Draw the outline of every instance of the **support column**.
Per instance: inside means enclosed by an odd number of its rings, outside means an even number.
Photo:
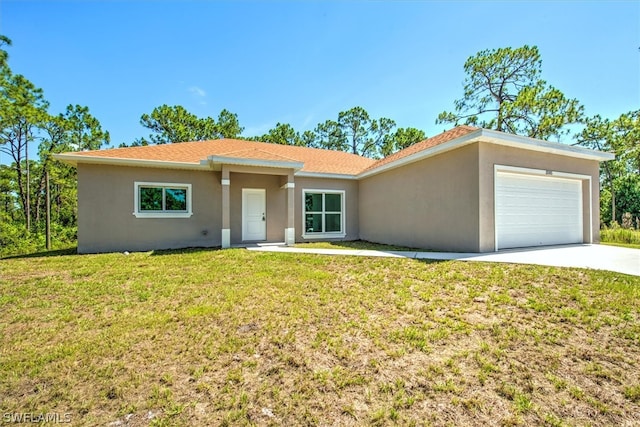
[[[295,211],[294,200],[295,185],[293,172],[290,172],[287,178],[287,182],[285,186],[287,193],[287,204],[286,208],[287,212],[287,228],[285,228],[285,245],[291,246],[295,244],[295,228],[294,215]]]
[[[230,248],[230,174],[228,168],[223,164],[221,173],[222,197],[222,218],[221,241],[221,248]]]

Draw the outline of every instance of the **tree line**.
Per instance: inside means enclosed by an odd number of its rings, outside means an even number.
[[[344,151],[368,157],[377,158],[383,157],[426,138],[424,131],[414,128],[396,128],[396,122],[388,118],[371,118],[368,112],[362,107],[355,107],[338,114],[337,120],[327,120],[317,125],[314,130],[297,131],[289,124],[278,123],[265,134],[254,136],[242,136],[243,139],[279,144],[311,147]],[[140,124],[152,132],[148,137],[139,138],[129,145],[122,143],[120,147],[192,141],[199,141],[223,138],[240,138],[244,128],[240,126],[237,115],[225,109],[220,112],[217,121],[210,117],[201,118],[189,112],[182,106],[173,106],[163,105],[155,108],[150,114],[142,114]]]
[[[77,177],[75,168],[53,161],[52,154],[60,152],[98,149],[109,143],[109,133],[103,130],[98,120],[90,114],[88,106],[70,105],[62,112],[52,113],[41,89],[37,87],[24,76],[16,73],[9,67],[7,47],[11,46],[11,40],[5,36],[0,35],[0,152],[10,158],[10,164],[0,164],[0,254],[35,250],[50,246],[48,237],[54,235],[54,241],[59,245],[71,244],[76,238],[77,210]],[[37,157],[29,158],[31,146],[37,146]]]
[[[607,119],[600,116],[585,117],[584,108],[577,99],[571,99],[541,78],[541,57],[537,47],[524,46],[480,51],[464,63],[465,76],[462,98],[454,101],[452,111],[443,111],[435,122],[451,126],[465,124],[543,139],[571,138],[573,144],[616,153],[616,160],[601,164],[601,217],[604,222],[620,221],[624,212],[640,217],[640,110],[623,113],[617,119]],[[48,247],[48,236],[53,236],[53,247],[73,244],[76,238],[77,222],[77,177],[75,168],[53,160],[52,153],[99,149],[110,145],[110,135],[85,106],[71,104],[62,112],[50,112],[43,91],[22,75],[14,73],[9,66],[7,47],[11,46],[11,39],[0,34],[0,152],[9,156],[10,164],[0,166],[0,254],[32,251]],[[278,123],[263,135],[245,136],[237,115],[223,108],[217,118],[196,116],[181,106],[162,105],[141,116],[140,123],[150,134],[119,146],[138,146],[228,138],[240,138],[280,144],[339,150],[373,158],[384,157],[427,138],[425,132],[414,127],[398,128],[395,121],[386,117],[375,118],[359,105],[338,113],[337,117],[317,124],[314,129],[301,131],[286,123]],[[37,158],[29,158],[30,146],[38,146]],[[580,130],[570,135],[577,125]]]
[[[559,90],[541,78],[541,57],[537,47],[525,46],[518,48],[504,48],[482,51],[471,57],[463,64],[466,75],[463,97],[455,101],[453,112],[442,112],[437,119],[437,123],[466,124],[547,140],[571,137],[572,144],[614,153],[615,160],[601,163],[600,179],[601,183],[601,220],[604,224],[621,223],[624,213],[630,213],[637,227],[640,222],[640,150],[640,110],[629,111],[612,120],[597,115],[590,117],[584,115],[584,106],[576,99],[569,99]],[[578,131],[571,135],[571,129],[578,127]]]

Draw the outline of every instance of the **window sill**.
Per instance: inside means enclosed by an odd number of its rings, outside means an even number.
[[[189,218],[194,214],[191,212],[162,212],[150,213],[134,212],[133,215],[137,218]]]
[[[307,234],[302,234],[302,238],[307,239],[318,239],[337,238],[344,238],[346,237],[346,233],[310,233],[312,234],[305,233]]]

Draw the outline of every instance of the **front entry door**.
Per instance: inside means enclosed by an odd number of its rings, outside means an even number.
[[[259,241],[266,240],[266,189],[242,189],[242,241]]]

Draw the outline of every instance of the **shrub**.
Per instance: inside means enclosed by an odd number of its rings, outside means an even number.
[[[33,253],[46,250],[46,246],[44,230],[36,229],[32,233],[27,233],[23,223],[0,220],[0,257]],[[76,245],[77,235],[77,227],[64,227],[56,224],[52,224],[51,235],[52,245],[52,249],[59,249]]]
[[[605,228],[601,230],[600,235],[601,242],[608,243],[618,243],[636,245],[640,245],[640,230],[636,230],[632,228],[628,229],[617,226],[614,227],[615,223],[612,223],[612,228]]]

